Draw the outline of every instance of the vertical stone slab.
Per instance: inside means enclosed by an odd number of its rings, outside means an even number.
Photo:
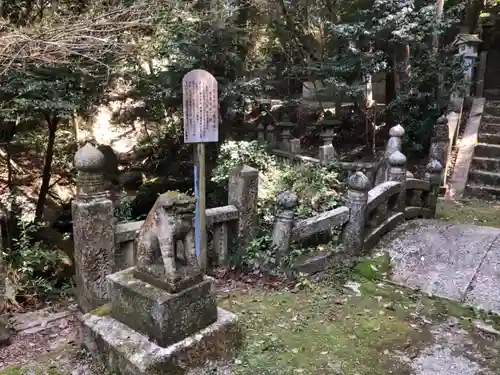
[[[106,303],[108,299],[106,277],[114,271],[115,239],[115,224],[113,202],[107,198],[103,173],[105,160],[104,154],[88,143],[75,154],[74,163],[78,171],[76,196],[72,203],[73,236],[74,240],[76,280],[76,298],[81,309],[85,312],[92,310]]]
[[[293,225],[294,227],[294,211],[297,206],[298,200],[297,195],[289,191],[285,191],[278,195],[277,200],[277,211],[272,236],[272,244],[276,251],[276,258],[279,265],[281,262],[282,256],[286,254],[290,247]]]
[[[248,244],[257,234],[258,228],[258,217],[257,206],[258,186],[259,172],[257,169],[244,165],[235,168],[232,172],[229,179],[228,196],[228,204],[233,205],[239,210],[239,217],[237,229],[237,251],[245,251]]]
[[[213,238],[214,246],[218,259],[218,265],[223,266],[227,265],[229,258],[228,237],[229,233],[228,229],[228,225],[226,222],[215,225],[213,231]]]
[[[400,212],[404,212],[406,199],[406,191],[405,184],[407,176],[406,165],[407,158],[400,151],[396,151],[389,156],[388,163],[389,163],[388,178],[389,181],[396,181],[401,183],[401,189],[395,209],[396,211]]]
[[[449,129],[448,124],[448,120],[446,116],[442,116],[438,119],[434,128],[433,133],[430,150],[430,160],[437,160],[444,169],[447,164],[449,146],[450,142]],[[444,174],[441,178],[441,183],[444,183]]]
[[[363,248],[365,229],[366,211],[370,181],[362,172],[356,172],[351,175],[348,180],[348,190],[345,204],[350,210],[350,216],[349,220],[345,225],[342,231],[342,242],[347,253],[351,256],[359,256]]]
[[[319,147],[319,158],[321,165],[325,166],[329,164],[334,160],[336,159],[336,152],[334,146],[331,144],[327,145],[324,145]]]
[[[276,146],[276,136],[275,132],[276,132],[275,128],[272,124],[268,124],[266,128],[266,132],[265,137],[266,135],[266,140],[270,148],[275,148]]]
[[[295,155],[299,155],[301,151],[301,145],[300,140],[301,139],[293,138],[289,140],[290,152],[291,153]]]
[[[427,207],[431,209],[435,216],[436,209],[439,193],[441,182],[443,168],[441,164],[438,160],[431,159],[426,168],[427,169],[426,174],[426,178],[430,184],[430,190],[427,201]]]
[[[484,96],[485,76],[487,64],[487,51],[482,51],[479,56],[479,62],[477,70],[476,94],[476,97],[482,97]]]

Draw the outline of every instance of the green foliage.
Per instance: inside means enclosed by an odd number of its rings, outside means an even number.
[[[52,248],[47,246],[40,242],[34,242],[31,235],[40,228],[40,224],[35,224],[19,219],[20,234],[17,238],[13,239],[13,247],[5,256],[5,260],[9,270],[8,275],[11,287],[7,294],[7,298],[14,304],[19,300],[23,302],[38,301],[61,296],[70,293],[71,284],[69,279],[64,276],[64,271],[66,258]]]
[[[212,180],[225,187],[232,169],[237,166],[248,165],[258,169],[261,173],[259,179],[258,205],[260,228],[261,234],[252,241],[240,256],[232,260],[232,264],[237,268],[254,271],[261,270],[274,274],[281,273],[284,266],[291,266],[297,258],[310,251],[310,249],[303,249],[299,246],[294,246],[293,250],[278,260],[275,248],[272,248],[270,235],[276,212],[276,199],[279,193],[287,190],[296,194],[298,198],[298,205],[295,210],[295,216],[297,220],[308,218],[340,206],[344,187],[340,177],[340,168],[335,162],[325,167],[317,164],[291,165],[278,163],[274,157],[268,153],[265,147],[256,142],[238,141],[229,141],[222,144]]]
[[[276,161],[274,157],[267,152],[265,146],[255,141],[227,141],[221,145],[216,166],[213,172],[212,182],[213,181],[221,185],[227,185],[231,171],[237,166],[246,165],[255,168],[264,173],[276,167]]]

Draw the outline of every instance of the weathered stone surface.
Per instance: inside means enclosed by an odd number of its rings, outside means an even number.
[[[228,359],[241,345],[241,333],[238,327],[236,316],[222,309],[218,309],[216,322],[177,343],[164,348],[157,345],[144,336],[109,316],[99,316],[99,314],[87,314],[83,316],[83,332],[84,344],[91,353],[102,361],[111,371],[124,375],[182,375],[187,374],[190,368],[203,366],[208,360]]]
[[[306,240],[316,234],[330,230],[335,227],[344,225],[350,218],[349,208],[343,206],[320,214],[313,217],[296,222],[292,232],[292,240],[297,241]]]
[[[256,236],[258,228],[258,222],[257,201],[259,173],[257,169],[246,166],[241,166],[234,169],[230,175],[228,197],[228,201],[229,205],[233,205],[239,210],[238,233],[238,246],[241,251],[246,248],[249,242]]]
[[[277,261],[279,262],[281,258],[289,249],[292,233],[292,229],[294,225],[294,211],[297,206],[298,200],[297,195],[289,191],[285,191],[277,196],[277,211],[272,234],[272,246],[276,249],[277,257]]]
[[[188,288],[177,294],[171,294],[161,288],[136,278],[134,267],[108,276],[111,300],[112,316],[119,321],[133,329],[147,336],[159,346],[165,347],[183,339],[215,322],[217,318],[217,310],[214,296],[212,292],[212,280],[208,278],[197,284]]]
[[[10,343],[10,339],[12,335],[12,331],[10,329],[7,325],[5,321],[3,321],[0,317],[0,347],[1,347]]]
[[[348,191],[346,201],[346,206],[350,211],[350,219],[345,225],[342,232],[342,242],[346,251],[349,256],[355,256],[359,255],[363,248],[365,230],[366,212],[370,182],[366,176],[360,172],[356,172],[349,177],[348,182]]]
[[[193,221],[196,199],[180,192],[170,191],[160,195],[148,214],[135,241],[135,251],[137,258],[137,265],[136,276],[151,283],[162,283],[162,288],[171,293],[176,293],[201,281],[201,273],[195,251],[195,237]]]
[[[465,225],[456,225],[436,220],[415,220],[402,225],[391,233],[379,244],[379,248],[389,251],[393,262],[393,281],[415,288],[419,288],[424,292],[455,300],[465,300],[468,289],[491,245],[500,233],[498,229]]]
[[[74,163],[78,170],[77,187],[77,195],[72,204],[73,233],[75,252],[76,285],[77,289],[76,297],[81,309],[85,311],[89,311],[107,302],[107,293],[106,276],[113,272],[115,252],[115,223],[113,202],[107,198],[103,179],[104,155],[92,145],[88,143],[76,153]]]
[[[500,230],[497,236],[493,242],[486,255],[482,260],[480,267],[478,268],[475,276],[471,282],[469,288],[465,301],[467,303],[480,308],[500,314],[500,257]]]
[[[323,145],[319,147],[319,159],[321,164],[323,165],[327,165],[334,160],[335,160],[336,156],[336,152],[334,146],[331,144],[327,145]]]
[[[207,209],[206,212],[206,220],[207,226],[212,225],[216,223],[226,222],[234,220],[237,220],[239,216],[239,212],[237,208],[233,205],[225,206]]]

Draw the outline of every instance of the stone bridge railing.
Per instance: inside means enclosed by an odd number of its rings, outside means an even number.
[[[348,189],[344,206],[304,220],[294,220],[294,210],[297,205],[297,198],[293,193],[285,192],[278,196],[273,241],[278,257],[288,252],[292,243],[304,243],[315,237],[325,239],[334,228],[340,228],[343,251],[335,251],[336,257],[319,258],[323,268],[328,268],[328,261],[340,256],[350,258],[373,246],[381,236],[405,220],[417,217],[434,217],[442,168],[438,160],[432,160],[428,166],[428,178],[424,180],[408,178],[405,165],[406,159],[400,151],[400,143],[396,141],[393,153],[388,158],[387,180],[371,189],[372,183],[362,171],[352,171],[347,181]],[[134,241],[142,225],[142,221],[117,224],[114,215],[114,203],[107,192],[103,172],[104,154],[88,143],[75,154],[75,165],[78,170],[77,195],[72,203],[73,230],[77,292],[78,303],[84,311],[88,311],[107,302],[106,276],[114,272],[128,268],[135,264]],[[235,169],[230,176],[228,188],[228,206],[207,209],[207,226],[211,251],[216,264],[223,264],[227,262],[230,248],[243,252],[251,240],[257,235],[258,225],[257,200],[258,184],[258,171],[247,166],[242,166]],[[207,265],[207,258],[199,263]]]
[[[317,272],[334,265],[340,259],[355,259],[374,246],[382,236],[406,220],[417,218],[431,218],[435,216],[436,207],[443,168],[437,159],[428,162],[426,178],[422,180],[409,177],[405,166],[407,158],[397,149],[388,158],[389,167],[387,173],[388,180],[370,189],[370,182],[366,175],[359,171],[352,174],[348,179],[348,188],[345,205],[304,220],[294,220],[294,211],[298,203],[296,196],[290,192],[284,192],[278,196],[278,211],[273,232],[273,243],[281,259],[288,251],[293,243],[305,243],[312,240],[317,240],[319,234],[328,234],[319,238],[324,242],[329,240],[328,233],[335,229],[340,230],[341,250],[333,250],[330,254],[312,255],[313,259],[321,265],[320,267],[311,267],[311,261],[305,261],[307,271]]]

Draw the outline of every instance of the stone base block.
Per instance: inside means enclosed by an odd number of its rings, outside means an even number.
[[[83,336],[84,344],[93,355],[98,358],[114,373],[122,375],[180,375],[187,374],[190,369],[202,367],[208,360],[217,361],[231,358],[233,354],[241,345],[241,333],[238,327],[236,315],[219,308],[217,321],[204,329],[176,343],[165,348],[159,346],[144,336],[109,316],[98,316],[99,312],[109,313],[109,306],[83,316]]]
[[[166,347],[181,340],[217,321],[217,309],[215,299],[212,290],[213,282],[211,278],[206,277],[200,282],[178,293],[170,293],[156,285],[136,277],[136,271],[134,267],[108,276],[109,295],[111,300],[111,313],[112,317],[136,331],[145,335],[161,347]]]

